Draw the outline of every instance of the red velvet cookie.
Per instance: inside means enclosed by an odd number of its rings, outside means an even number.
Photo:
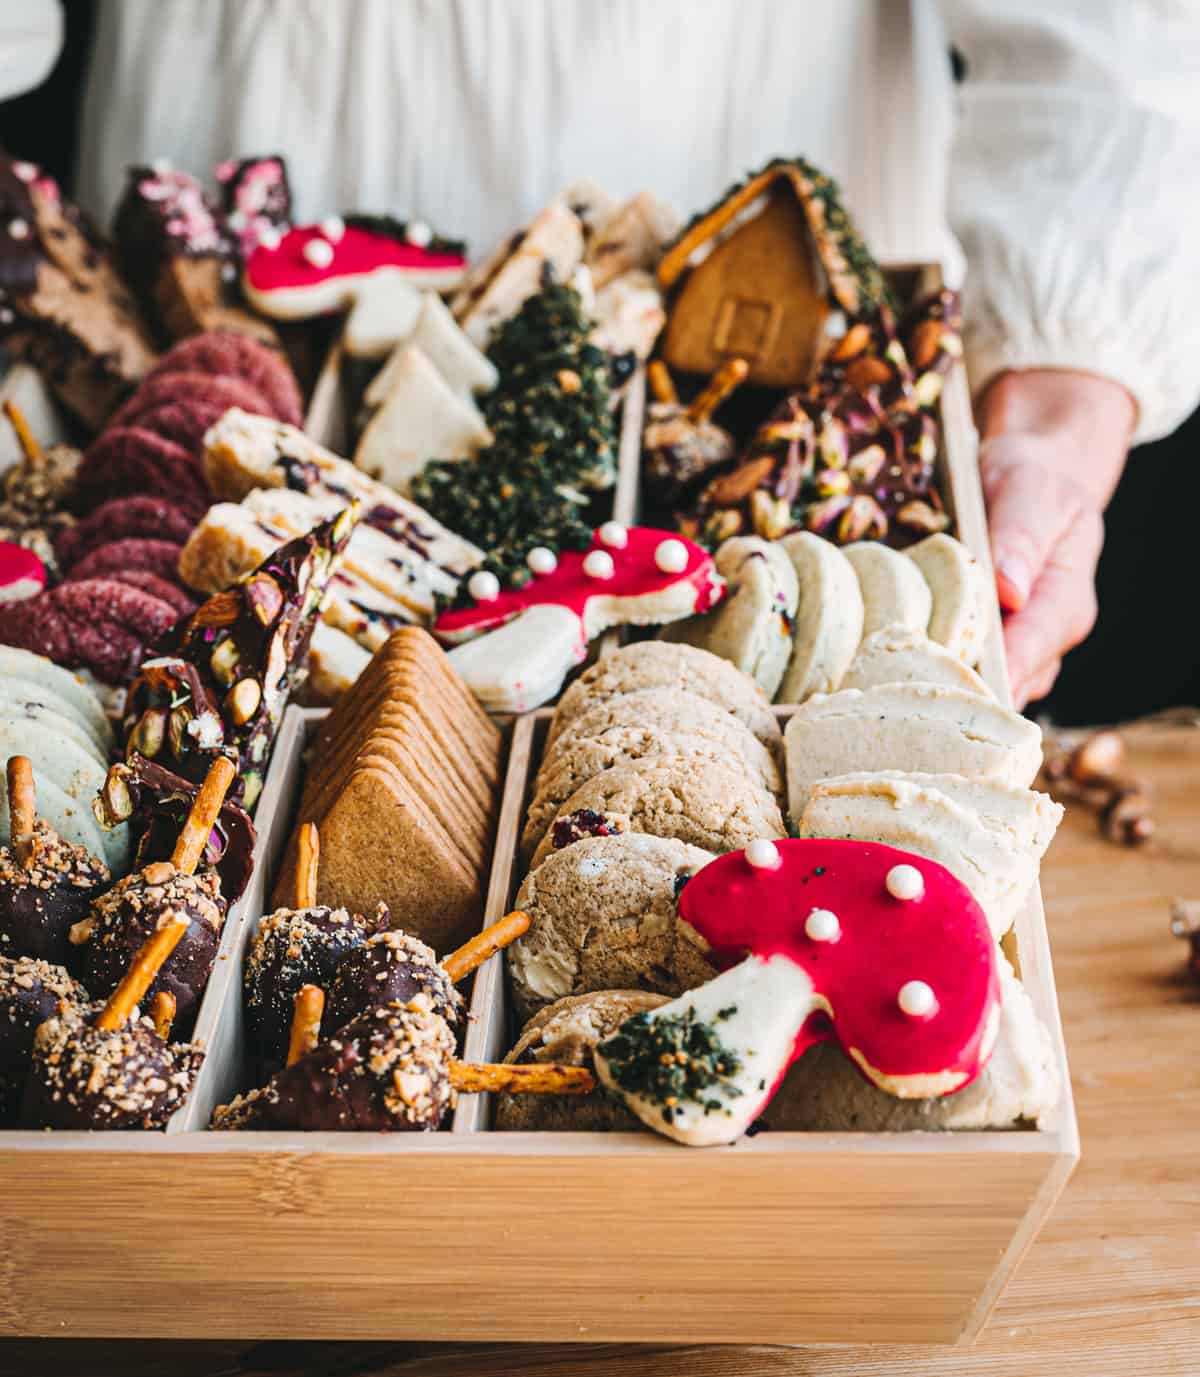
[[[218,417],[231,407],[239,407],[254,414],[275,417],[275,409],[260,389],[244,379],[210,373],[198,368],[158,373],[147,379],[114,417],[111,425],[142,425],[142,420],[149,412],[167,404],[203,405],[208,410],[221,409],[215,413]]]
[[[0,642],[41,654],[66,668],[91,670],[102,682],[125,684],[141,659],[146,645],[176,622],[176,612],[169,604],[145,592],[111,579],[91,579],[60,585],[24,601],[0,606]]]
[[[182,341],[167,352],[150,373],[148,380],[167,374],[185,371],[199,371],[243,380],[254,386],[270,404],[276,417],[290,424],[301,425],[303,418],[303,403],[299,388],[289,366],[281,356],[246,336],[229,332],[205,332]]]
[[[199,468],[198,460],[181,447],[137,426],[114,426],[105,431],[87,451],[77,473],[74,505],[77,512],[84,514],[113,497],[138,494],[166,497],[199,517],[210,506],[209,495]]]
[[[172,541],[142,538],[128,538],[108,542],[98,546],[74,565],[67,576],[68,583],[97,578],[118,577],[124,570],[143,569],[169,581],[177,578],[178,560],[182,545]]]
[[[163,498],[135,495],[110,499],[74,525],[59,532],[55,540],[55,553],[62,569],[68,570],[100,546],[133,537],[185,543],[196,522],[187,510]]]
[[[197,602],[177,581],[169,580],[147,569],[123,569],[108,576],[133,588],[141,590],[171,605],[179,619],[189,616],[197,609]]]

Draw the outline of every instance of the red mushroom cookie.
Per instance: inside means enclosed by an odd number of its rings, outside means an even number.
[[[726,587],[709,554],[698,545],[660,530],[608,522],[597,529],[589,550],[555,552],[538,546],[528,556],[530,576],[520,588],[502,589],[494,573],[480,569],[466,582],[468,605],[444,611],[434,623],[435,635],[456,647],[450,653],[451,662],[487,709],[524,712],[556,694],[568,670],[584,658],[588,641],[612,626],[666,623],[709,610],[722,599]]]
[[[627,1021],[596,1053],[597,1074],[650,1126],[687,1144],[702,1145],[734,1141],[762,1111],[792,1063],[818,1042],[836,1039],[869,1079],[898,1098],[923,1098],[956,1092],[978,1075],[991,1053],[999,1026],[1000,990],[997,950],[983,912],[966,887],[941,866],[896,848],[853,840],[761,840],[714,860],[689,880],[680,897],[678,913],[710,943],[713,962],[731,967],[715,979],[671,1002]]]
[[[440,239],[424,222],[412,221],[406,224],[379,217],[330,217],[315,225],[293,227],[281,235],[263,234],[244,264],[243,285],[246,298],[264,314],[279,319],[299,319],[346,309],[377,284],[378,276],[403,277],[413,285],[441,291],[455,286],[465,272],[466,260],[462,243]]]

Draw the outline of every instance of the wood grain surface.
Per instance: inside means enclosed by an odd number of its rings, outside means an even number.
[[[117,1377],[351,1377],[498,1377],[502,1374],[640,1377],[671,1373],[710,1377],[1026,1377],[1043,1371],[1062,1377],[1193,1377],[1200,1368],[1200,989],[1183,974],[1184,946],[1167,933],[1167,907],[1175,895],[1200,896],[1200,730],[1150,725],[1130,730],[1131,768],[1154,784],[1159,834],[1143,851],[1125,851],[1101,840],[1090,815],[1072,808],[1044,868],[1044,886],[1083,1143],[1082,1161],[1050,1221],[1030,1251],[973,1351],[878,1347],[868,1349],[700,1348],[403,1344],[75,1342],[7,1340],[0,1343],[0,1377]],[[317,1259],[297,1272],[298,1284],[353,1285],[353,1278],[321,1278]],[[537,1305],[536,1241],[531,1240],[529,1304]],[[463,1304],[469,1304],[469,1261],[464,1260]],[[0,1297],[7,1283],[4,1247],[0,1257]]]

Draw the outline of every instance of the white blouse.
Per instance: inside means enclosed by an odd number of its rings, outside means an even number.
[[[801,152],[837,176],[874,252],[886,262],[940,256],[956,276],[960,260],[946,218],[965,252],[969,359],[977,386],[1003,367],[1062,366],[1099,372],[1120,380],[1139,400],[1141,440],[1171,431],[1200,397],[1200,190],[1200,6],[1196,0],[657,0],[102,0],[83,116],[80,192],[84,204],[106,216],[122,188],[124,164],[163,156],[200,175],[230,154],[285,153],[301,218],[352,208],[422,216],[480,253],[531,216],[558,188],[587,175],[618,195],[651,188],[686,214],[711,203],[728,184],[773,155]],[[951,40],[967,59],[967,82],[954,88],[947,53]],[[54,14],[54,0],[0,0],[12,12]]]

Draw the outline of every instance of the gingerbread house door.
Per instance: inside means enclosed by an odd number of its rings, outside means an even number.
[[[749,381],[773,387],[794,388],[808,381],[815,368],[830,308],[824,291],[824,275],[815,255],[805,214],[789,186],[776,185],[758,213],[727,231],[705,258],[687,273],[672,304],[662,350],[665,361],[676,371],[708,374],[732,357],[743,357],[749,365]]]

